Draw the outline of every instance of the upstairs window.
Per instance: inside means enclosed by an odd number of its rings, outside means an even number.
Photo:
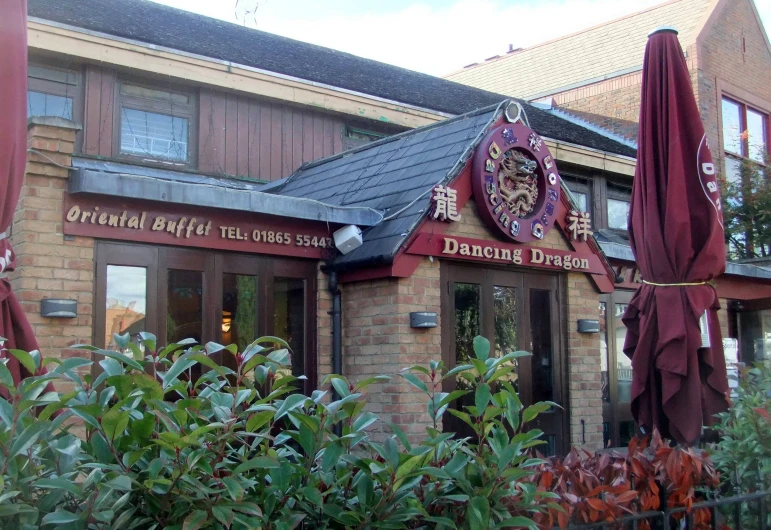
[[[608,183],[607,190],[608,188],[607,210],[608,228],[626,231],[628,228],[628,218],[630,209],[631,189],[626,187]]]
[[[192,93],[174,92],[137,84],[122,82],[119,89],[120,129],[119,154],[150,160],[187,164],[192,160],[191,149],[191,132],[195,106]]]
[[[767,164],[769,153],[769,115],[740,102],[724,97],[722,101],[722,124],[723,146],[726,156],[726,177],[729,182],[737,179],[738,158],[745,158],[761,164]]]
[[[77,118],[75,110],[80,90],[80,75],[76,71],[29,65],[28,72],[27,111],[28,117],[39,116],[61,117],[70,120]]]
[[[364,130],[351,127],[345,127],[345,135],[343,139],[343,146],[345,150],[350,149],[364,145],[388,136],[387,134]]]
[[[585,179],[570,176],[562,175],[562,179],[570,191],[580,211],[592,213],[591,189],[591,185],[589,181]]]

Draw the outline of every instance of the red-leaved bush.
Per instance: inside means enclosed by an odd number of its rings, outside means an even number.
[[[557,525],[564,530],[567,526],[617,520],[625,515],[665,509],[663,503],[670,509],[684,506],[689,511],[694,503],[704,499],[704,491],[716,491],[719,486],[719,476],[705,452],[693,448],[671,447],[655,431],[651,438],[632,439],[626,455],[616,452],[593,453],[575,448],[564,458],[551,458],[539,466],[537,473],[527,479],[537,487],[538,491],[555,493],[559,498],[534,517],[540,528],[550,529]],[[694,511],[694,529],[709,529],[711,515],[707,509]],[[649,523],[642,521],[637,526],[642,530],[649,530]],[[674,517],[684,517],[683,512]]]

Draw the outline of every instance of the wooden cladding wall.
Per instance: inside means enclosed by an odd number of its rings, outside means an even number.
[[[236,94],[202,88],[199,92],[199,111],[197,131],[192,129],[192,134],[198,134],[198,155],[192,166],[202,172],[266,180],[277,180],[288,176],[302,164],[343,151],[344,122],[334,117],[311,109],[302,109]],[[115,91],[118,85],[115,71],[90,65],[85,70],[85,96],[83,142],[83,153],[108,158],[117,152],[112,143],[119,142],[119,129],[115,122],[121,117],[115,108]],[[162,90],[174,90],[163,82]]]
[[[111,157],[113,153],[113,140],[115,113],[114,104],[114,92],[116,85],[116,74],[112,70],[91,66],[87,66],[85,73],[85,103],[84,107],[83,152],[86,154],[104,157]]]
[[[343,151],[343,122],[332,117],[316,112],[249,98],[231,93],[202,89],[200,93],[199,138],[199,171],[217,173],[270,181],[287,177],[303,163],[331,155]]]

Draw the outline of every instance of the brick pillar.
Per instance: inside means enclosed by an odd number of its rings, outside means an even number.
[[[28,125],[28,151],[27,168],[18,206],[15,214],[10,238],[17,256],[17,268],[9,276],[11,283],[35,332],[42,356],[60,358],[76,354],[66,348],[78,343],[90,343],[92,339],[92,312],[94,285],[94,240],[77,236],[65,238],[62,231],[63,219],[63,200],[69,174],[76,133],[80,130],[80,126],[72,121],[49,117],[32,117]],[[74,318],[45,318],[40,315],[40,301],[44,298],[76,299],[78,316]]]

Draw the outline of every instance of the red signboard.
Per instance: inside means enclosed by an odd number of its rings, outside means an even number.
[[[155,202],[122,199],[113,197],[91,196],[77,196],[65,194],[64,206],[63,234],[70,235],[168,245],[196,247],[241,252],[293,256],[314,259],[325,259],[333,249],[332,232],[339,226],[325,223],[251,213]]]
[[[461,237],[420,233],[406,252],[412,254],[449,258],[554,270],[573,271],[595,274],[606,274],[606,270],[596,254],[583,253],[536,247],[532,245],[511,244]]]

